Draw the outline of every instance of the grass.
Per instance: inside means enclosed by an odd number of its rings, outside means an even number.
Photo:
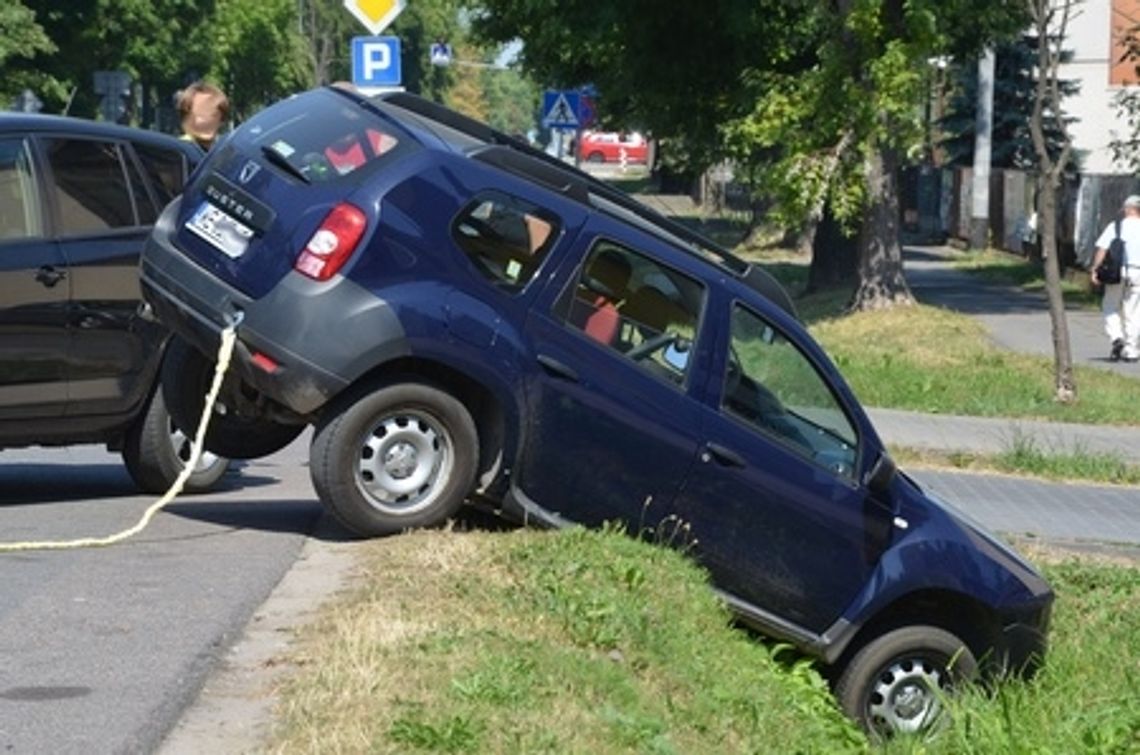
[[[795,752],[812,753],[866,752],[875,749],[840,713],[815,667],[780,644],[759,642],[735,626],[707,586],[704,574],[676,551],[633,540],[618,532],[575,529],[558,532],[421,532],[362,544],[359,580],[302,633],[292,659],[297,669],[280,692],[278,725],[269,747],[273,752],[682,753]],[[1134,752],[1140,727],[1140,634],[1133,619],[1140,614],[1140,573],[1135,568],[1064,559],[1042,552],[1033,555],[1059,591],[1049,662],[1033,683],[1009,682],[993,693],[969,691],[955,703],[952,724],[929,741],[902,740],[885,746],[887,752],[959,753]]]
[[[1140,466],[1130,464],[1117,454],[1093,453],[1081,448],[1067,449],[1042,449],[1032,437],[1022,435],[1014,438],[1009,448],[997,454],[983,454],[971,452],[922,449],[894,446],[890,448],[891,456],[905,468],[920,466],[961,469],[965,471],[989,472],[1027,476],[1054,481],[1081,481],[1132,486],[1140,485]]]
[[[954,266],[992,284],[1014,286],[1026,291],[1045,291],[1045,283],[1042,262],[999,250],[988,250],[965,253],[954,260]],[[1070,270],[1063,275],[1061,286],[1066,303],[1088,308],[1099,308],[1100,295],[1092,289],[1087,274],[1082,271]]]

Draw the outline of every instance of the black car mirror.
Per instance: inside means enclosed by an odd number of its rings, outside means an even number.
[[[884,450],[879,456],[865,478],[865,483],[870,492],[877,495],[885,493],[889,488],[897,471],[897,465],[889,455]]]

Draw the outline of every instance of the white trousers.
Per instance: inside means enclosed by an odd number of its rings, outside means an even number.
[[[1130,359],[1140,357],[1140,268],[1131,266],[1125,269],[1126,277],[1120,284],[1105,284],[1102,305],[1105,331],[1111,342],[1121,338],[1124,342],[1123,357]]]

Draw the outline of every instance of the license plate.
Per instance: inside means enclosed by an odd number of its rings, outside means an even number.
[[[204,239],[221,252],[232,258],[238,258],[244,253],[253,234],[253,230],[209,202],[203,202],[186,223],[187,229]]]

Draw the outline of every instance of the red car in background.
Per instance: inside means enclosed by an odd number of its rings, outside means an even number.
[[[638,132],[614,132],[584,131],[581,136],[578,148],[579,160],[595,163],[608,162],[622,162],[624,153],[624,162],[635,163],[646,163],[648,158],[648,141]]]

